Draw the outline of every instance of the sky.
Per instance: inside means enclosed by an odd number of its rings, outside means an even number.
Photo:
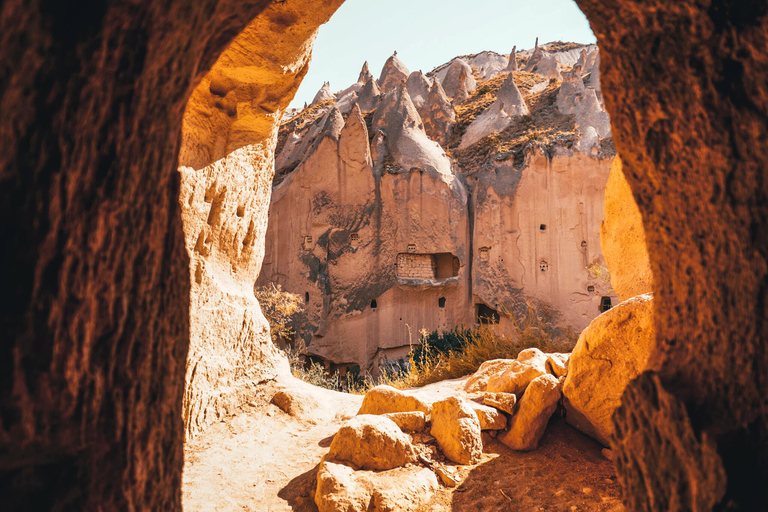
[[[305,102],[310,103],[324,82],[329,81],[332,92],[341,90],[356,82],[363,63],[367,60],[372,74],[377,78],[385,61],[396,49],[399,58],[412,72],[420,69],[425,73],[458,55],[472,54],[487,50],[508,54],[515,44],[519,49],[533,48],[537,35],[542,43],[557,40],[585,43],[595,43],[595,38],[584,15],[571,0],[347,0],[328,22],[319,29],[309,70],[291,106],[300,108]]]

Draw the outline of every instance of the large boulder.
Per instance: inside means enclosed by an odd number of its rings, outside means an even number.
[[[641,294],[651,292],[653,278],[649,260],[642,218],[631,189],[624,176],[621,159],[617,156],[613,162],[605,191],[605,217],[600,227],[600,240],[601,248],[610,272],[611,285],[621,301]]]
[[[507,418],[496,408],[480,404],[470,400],[468,403],[477,415],[481,430],[501,430],[507,427]]]
[[[655,351],[656,345],[653,318],[653,294],[644,294],[632,298],[621,303],[594,319],[581,334],[571,356],[563,390],[567,422],[607,446],[613,430],[612,414],[619,405],[624,390],[630,381],[649,368],[649,363]]]
[[[517,412],[510,421],[510,429],[499,436],[500,440],[512,449],[525,451],[535,449],[543,435],[550,418],[556,409],[561,396],[561,382],[551,374],[544,374],[533,380],[520,401]]]
[[[424,412],[418,411],[411,411],[407,412],[403,412],[387,413],[382,416],[387,418],[394,422],[403,432],[422,432],[426,426],[426,416]]]
[[[381,472],[361,471],[354,471],[351,467],[324,460],[318,468],[315,502],[320,512],[410,512],[422,509],[431,498],[438,487],[437,477],[430,469],[418,467],[399,468]]]
[[[331,460],[348,462],[361,469],[378,470],[386,470],[403,466],[416,460],[416,452],[408,436],[390,419],[383,416],[369,415],[358,415],[347,421],[340,429],[334,437],[327,456]]]
[[[419,411],[429,415],[430,407],[426,403],[417,397],[389,386],[381,385],[370,389],[366,394],[358,414],[362,415],[367,414],[380,415],[382,414],[415,411]]]
[[[481,426],[477,416],[470,404],[461,398],[451,397],[432,404],[431,427],[431,434],[435,439],[446,457],[454,462],[461,464],[473,464],[479,462],[482,452]]]
[[[517,401],[516,395],[509,393],[485,393],[483,396],[483,403],[488,406],[493,407],[510,415],[514,414]]]

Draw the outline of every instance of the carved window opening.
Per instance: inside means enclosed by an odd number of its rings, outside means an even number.
[[[305,297],[304,295],[305,303],[309,303],[310,299],[310,295],[309,292],[305,292]]]
[[[476,306],[476,319],[477,323],[489,325],[490,324],[498,324],[500,320],[500,317],[497,311],[483,303],[477,303]]]
[[[460,263],[459,259],[450,253],[424,254],[402,253],[397,255],[396,266],[396,275],[401,278],[439,280],[447,279],[458,276],[460,268]]]
[[[581,247],[586,248],[587,246],[587,241],[582,241],[581,243]]]
[[[488,260],[489,258],[489,248],[487,247],[481,247],[479,250],[479,256],[481,260]]]
[[[416,251],[416,245],[414,244],[408,244],[407,248],[407,252],[411,253],[415,253]]]
[[[445,308],[446,302],[446,298],[444,297],[440,297],[438,300],[438,304],[439,308]]]
[[[607,311],[612,308],[612,301],[611,297],[605,296],[604,295],[601,299],[600,308],[601,313]]]
[[[372,299],[370,305],[371,309],[376,309],[378,307],[376,299]]]
[[[359,243],[359,234],[357,233],[351,233],[349,237],[349,241],[351,246],[353,247],[357,247]]]
[[[540,224],[540,228],[539,226],[540,231],[545,232],[547,228],[546,224]]]
[[[304,236],[303,239],[303,245],[304,249],[309,249],[312,247],[313,241],[313,237],[311,236]]]
[[[595,291],[595,287],[593,285],[589,285],[587,288],[588,293],[589,292],[593,292]]]
[[[547,262],[545,261],[541,261],[539,265],[540,271],[542,272],[547,272],[549,267]]]

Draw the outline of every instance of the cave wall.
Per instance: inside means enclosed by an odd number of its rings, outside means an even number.
[[[183,443],[182,402],[190,341],[195,354],[195,322],[189,323],[200,304],[189,268],[196,260],[184,250],[193,214],[179,208],[180,191],[194,196],[191,207],[198,205],[198,189],[176,172],[186,101],[230,41],[271,4],[267,0],[113,3],[99,0],[75,4],[11,0],[0,3],[0,208],[2,209],[0,269],[5,292],[0,297],[0,492],[5,510],[179,510]],[[273,28],[271,40],[256,39],[266,54],[278,59],[286,55],[273,50],[284,40],[287,53],[306,53],[305,43],[341,2],[292,2],[293,10],[266,10]],[[195,151],[192,169],[218,164],[220,173],[228,177],[227,152],[239,148],[238,161],[269,169],[271,164],[262,156],[271,142],[249,146],[273,135],[270,121],[230,136],[222,152]],[[293,84],[265,99],[271,114],[286,105]],[[259,259],[256,245],[239,265],[253,275]],[[248,336],[257,336],[259,315],[254,312]],[[304,32],[297,51],[292,26]],[[304,68],[286,69],[286,74],[303,77]],[[268,78],[268,73],[256,70],[252,82]],[[218,170],[206,169],[206,184]],[[288,9],[290,2],[275,2],[280,9]],[[220,227],[219,233],[233,233],[238,230]],[[201,146],[212,145],[202,134]]]
[[[615,441],[619,473],[627,503],[632,510],[708,510],[718,502],[720,509],[755,510],[768,508],[768,429],[767,408],[768,372],[768,234],[768,87],[768,3],[723,0],[671,2],[576,0],[591,22],[601,50],[601,84],[613,128],[613,137],[644,222],[652,273],[659,355],[654,365],[655,371],[631,384],[615,420],[621,433]]]

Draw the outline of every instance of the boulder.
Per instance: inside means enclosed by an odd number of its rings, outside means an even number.
[[[656,347],[653,319],[653,294],[644,294],[632,298],[621,303],[594,319],[582,333],[571,355],[568,372],[563,389],[566,418],[568,423],[607,446],[613,430],[612,414],[619,405],[621,397],[628,383],[648,368]]]
[[[485,405],[495,408],[508,414],[513,415],[515,411],[515,406],[517,402],[516,395],[511,393],[494,393],[486,392],[483,396],[483,401]]]
[[[546,367],[547,371],[558,378],[565,376],[568,371],[568,366],[571,353],[547,353]]]
[[[426,416],[424,412],[418,411],[410,411],[408,412],[403,412],[387,413],[382,416],[392,420],[403,432],[422,432],[426,426]]]
[[[653,276],[651,271],[642,218],[631,189],[624,176],[621,159],[617,156],[613,162],[605,191],[605,217],[600,227],[600,245],[609,269],[611,284],[619,299],[623,300],[652,291]]]
[[[372,388],[366,394],[358,414],[368,414],[379,415],[389,413],[419,411],[425,414],[430,414],[430,409],[428,405],[420,399],[406,392],[401,391],[389,386],[383,385]]]
[[[382,472],[356,471],[346,465],[324,460],[319,466],[317,476],[317,485],[314,498],[319,512],[395,512],[399,511],[414,512],[423,508],[438,488],[437,478],[431,470],[419,467],[398,468]]]
[[[561,396],[561,382],[551,374],[544,374],[533,380],[520,401],[517,412],[510,421],[510,429],[497,437],[505,444],[515,450],[525,451],[535,449],[543,435],[550,418],[556,409]]]
[[[469,393],[480,391],[485,391],[487,386],[488,380],[490,376],[498,372],[502,371],[510,366],[513,360],[509,359],[497,359],[483,362],[475,373],[469,377],[465,384],[465,391]]]
[[[416,452],[408,436],[390,419],[383,416],[369,415],[358,415],[347,421],[340,429],[334,437],[327,456],[329,460],[348,462],[361,469],[380,470],[386,470],[403,466],[416,460]]]
[[[384,94],[393,90],[406,82],[410,73],[408,69],[397,57],[397,52],[395,52],[385,63],[382,69],[379,80],[379,86]]]
[[[478,418],[481,430],[501,430],[507,427],[507,419],[498,409],[477,403],[473,401],[468,401],[469,404],[474,411]]]
[[[529,383],[539,376],[548,373],[546,364],[547,362],[547,355],[537,348],[532,348],[521,351],[518,355],[517,359],[504,369],[490,376],[485,391],[490,392],[500,392],[511,393],[519,396],[523,395]]]
[[[431,435],[435,437],[436,441],[446,457],[454,462],[461,464],[473,464],[479,462],[482,454],[482,448],[481,429],[478,417],[469,403],[461,398],[451,397],[432,404],[431,425]]]

